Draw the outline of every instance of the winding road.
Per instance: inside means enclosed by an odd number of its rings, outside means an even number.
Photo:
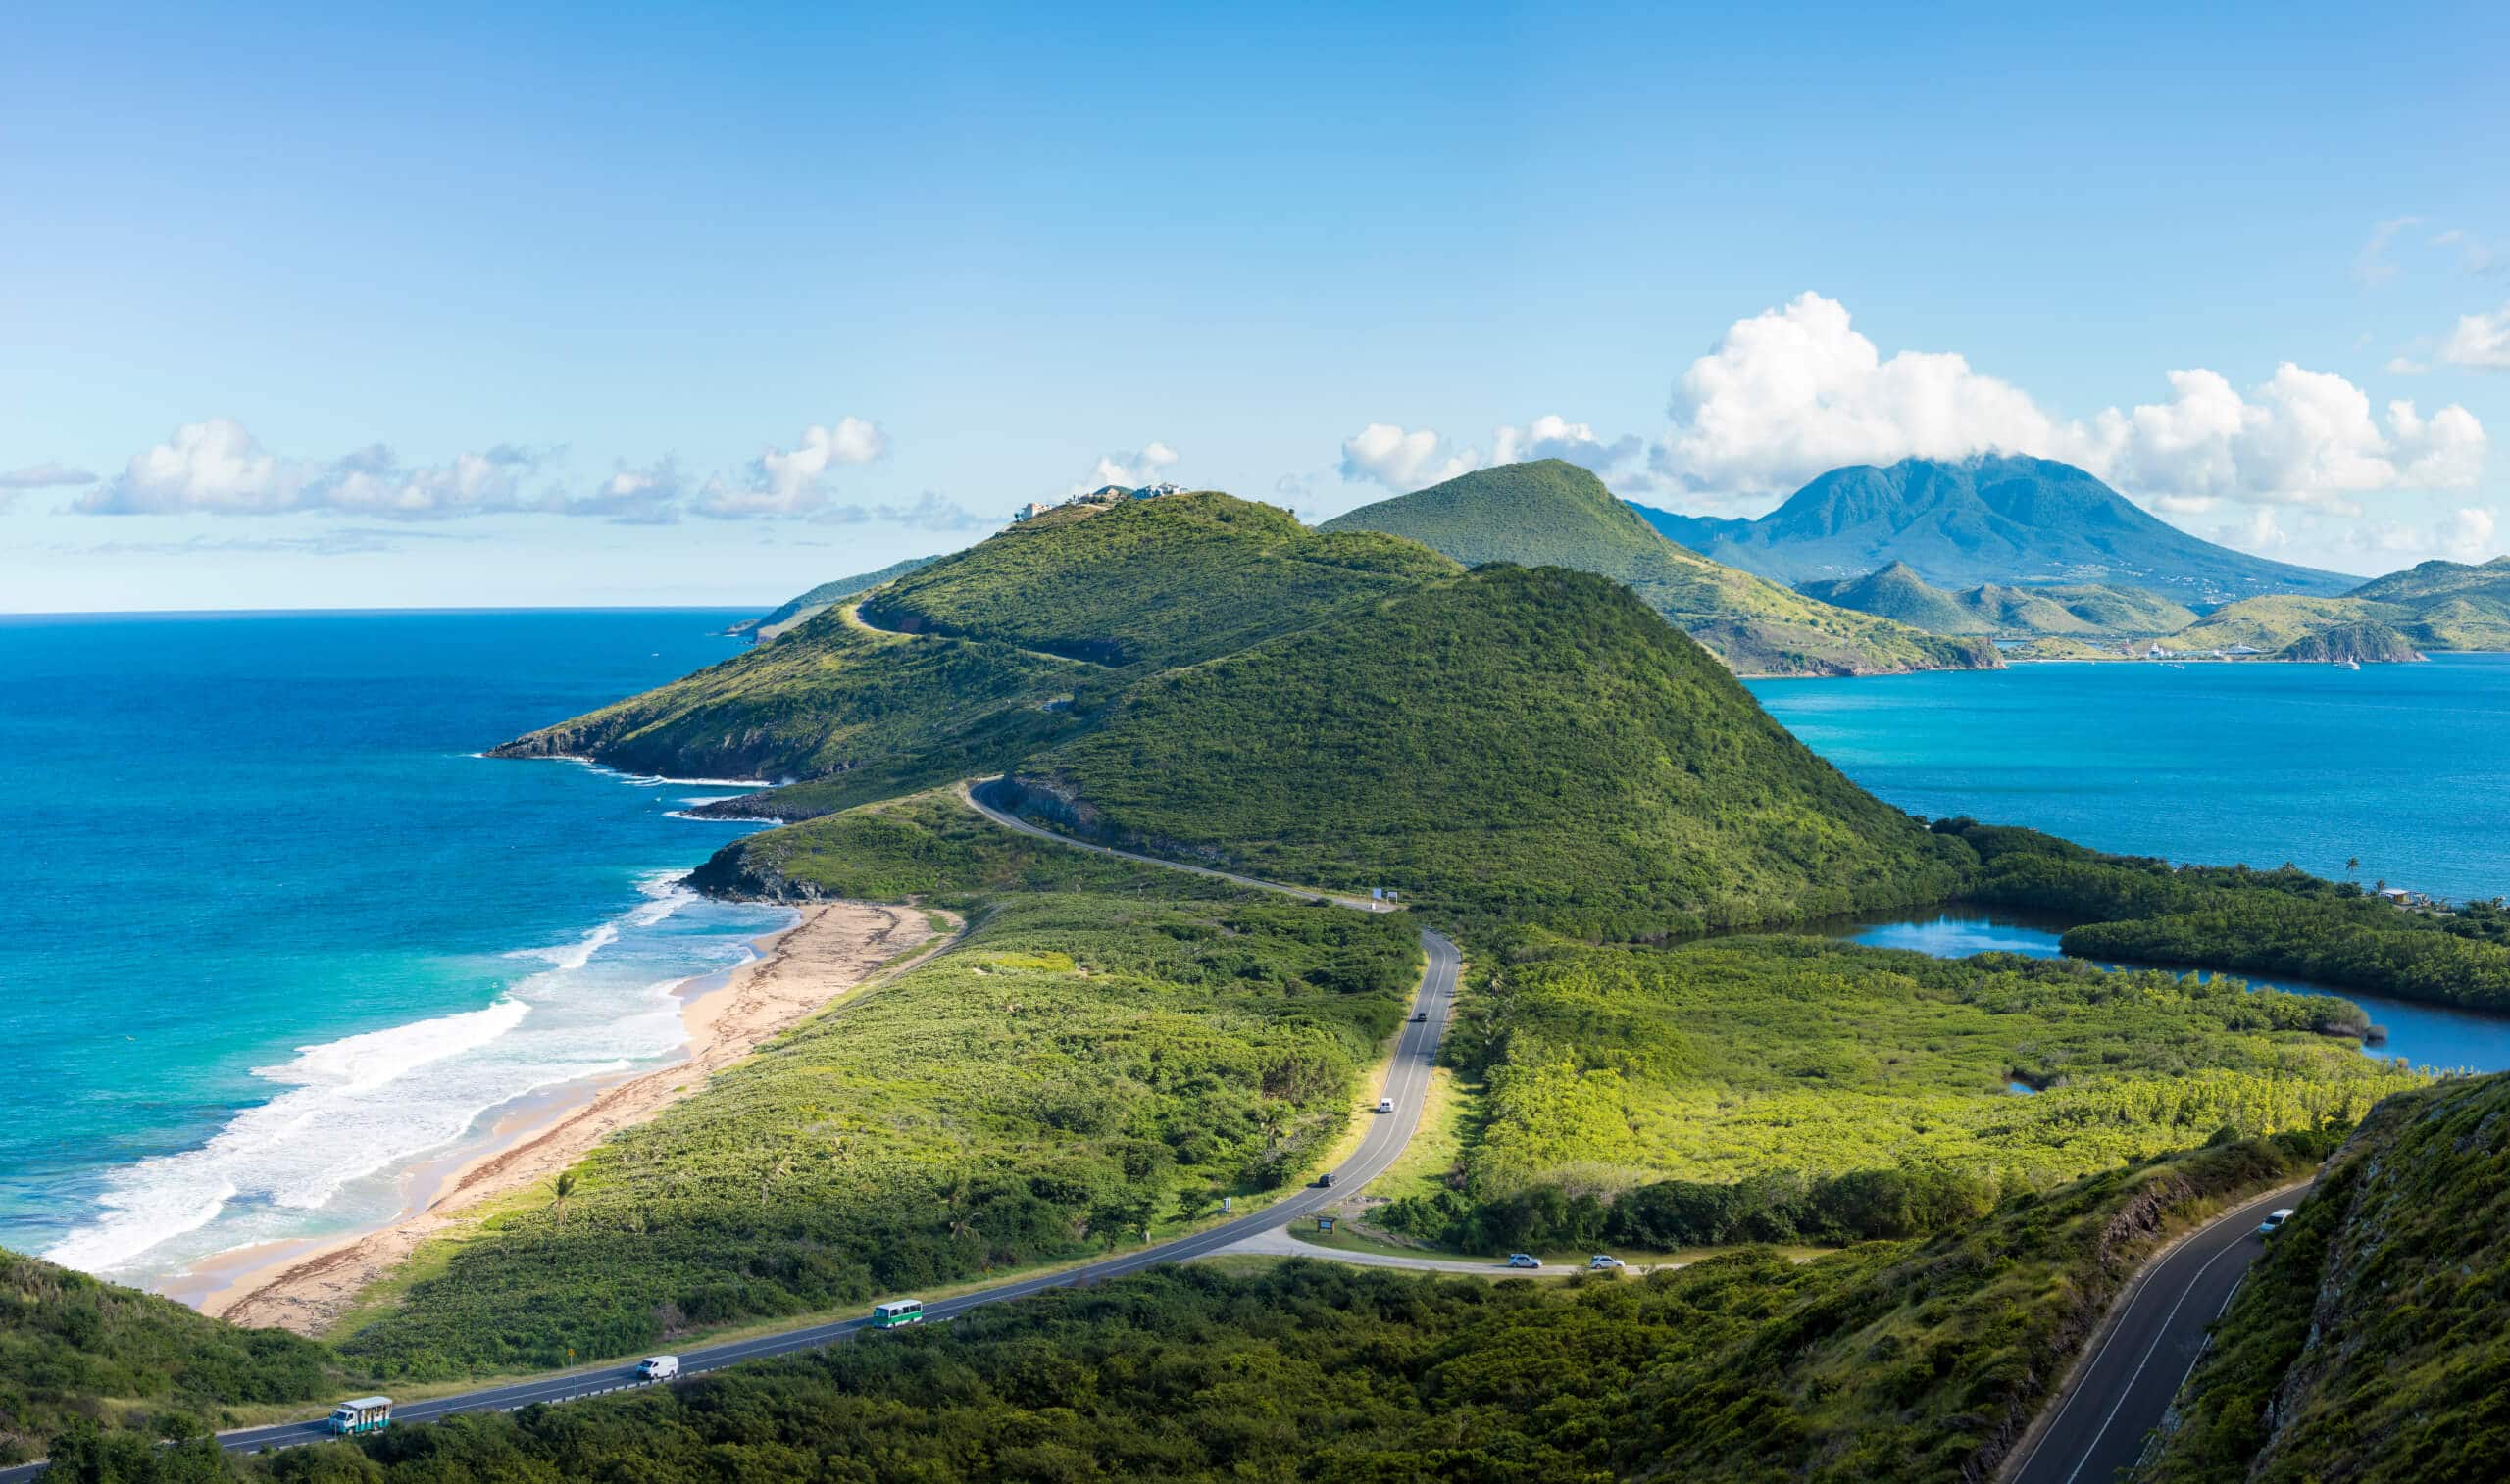
[[[985,1305],[1018,1299],[1058,1287],[1085,1286],[1154,1266],[1214,1254],[1339,1201],[1385,1170],[1403,1151],[1418,1126],[1439,1041],[1448,1017],[1460,963],[1459,950],[1447,937],[1425,928],[1420,933],[1427,964],[1411,1011],[1397,1038],[1381,1095],[1393,1099],[1394,1112],[1373,1117],[1356,1150],[1334,1169],[1335,1188],[1311,1185],[1249,1214],[1140,1251],[928,1304],[925,1312],[932,1319],[945,1319]],[[397,1421],[426,1421],[465,1412],[515,1410],[527,1406],[578,1400],[644,1386],[630,1361],[403,1404],[393,1410]],[[867,1316],[678,1352],[684,1375],[853,1340],[871,1327]],[[1356,910],[1383,910],[1369,899],[1339,897],[1072,840],[982,805],[962,789],[971,807],[1004,827],[1069,846],[1309,899],[1323,898]],[[228,1452],[255,1452],[318,1442],[329,1436],[320,1419],[222,1432],[218,1440]],[[36,1478],[44,1466],[40,1462],[0,1469],[0,1484]]]
[[[2078,1365],[2055,1410],[2001,1476],[2006,1484],[2107,1484],[2137,1461],[2150,1429],[2157,1425],[2202,1352],[2208,1332],[2262,1247],[2255,1230],[2268,1212],[2302,1200],[2302,1187],[2285,1187],[2249,1200],[2198,1228],[2142,1269],[2118,1301],[2091,1354]]]

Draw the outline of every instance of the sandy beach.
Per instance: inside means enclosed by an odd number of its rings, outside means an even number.
[[[220,1255],[162,1290],[210,1313],[243,1324],[319,1334],[348,1309],[358,1293],[398,1266],[426,1241],[459,1227],[478,1207],[521,1189],[545,1183],[615,1132],[650,1118],[760,1046],[872,978],[883,964],[912,949],[938,950],[924,911],[840,901],[807,905],[794,927],[758,941],[761,957],[708,980],[694,981],[683,1012],[689,1044],[684,1058],[653,1068],[551,1090],[506,1108],[485,1137],[414,1168],[405,1176],[403,1212],[382,1227],[319,1242],[275,1243]]]

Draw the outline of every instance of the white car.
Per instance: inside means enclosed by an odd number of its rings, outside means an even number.
[[[1378,1113],[1391,1113],[1395,1109],[1394,1101],[1389,1097],[1382,1097],[1378,1102],[1376,1108]]]
[[[1627,1268],[1628,1263],[1616,1257],[1604,1254],[1590,1256],[1589,1262],[1589,1270],[1606,1270]]]
[[[680,1368],[678,1357],[666,1355],[647,1358],[641,1361],[637,1368],[638,1377],[648,1380],[664,1380],[676,1377],[679,1374]]]
[[[2296,1213],[2290,1209],[2280,1209],[2273,1212],[2258,1227],[2257,1234],[2261,1239],[2273,1237],[2285,1222]]]
[[[1509,1256],[1506,1265],[1512,1268],[1538,1269],[1544,1266],[1539,1259],[1528,1254],[1516,1253]]]

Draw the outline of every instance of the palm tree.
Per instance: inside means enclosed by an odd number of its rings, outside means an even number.
[[[566,1202],[576,1187],[578,1178],[574,1170],[566,1170],[556,1175],[552,1182],[554,1198],[553,1207],[558,1221],[563,1222]]]
[[[1287,1123],[1287,1114],[1282,1105],[1278,1100],[1267,1100],[1262,1103],[1259,1115],[1267,1138],[1267,1153],[1271,1152],[1277,1145]]]
[[[2361,863],[2359,857],[2348,857],[2346,864],[2346,869],[2348,877],[2358,874]]]

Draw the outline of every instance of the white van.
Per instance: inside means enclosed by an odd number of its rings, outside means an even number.
[[[641,1361],[636,1371],[639,1377],[646,1380],[665,1380],[677,1377],[681,1372],[678,1358],[675,1356],[658,1356],[648,1358]]]
[[[1393,1113],[1395,1107],[1394,1102],[1390,1097],[1382,1097],[1378,1101],[1376,1112],[1380,1114]]]

